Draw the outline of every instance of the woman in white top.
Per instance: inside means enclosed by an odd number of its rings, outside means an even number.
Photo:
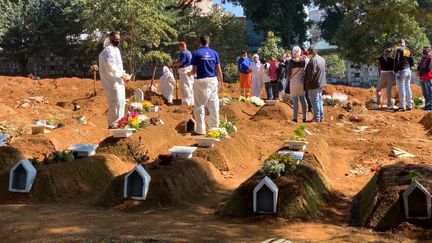
[[[304,81],[306,61],[302,56],[300,47],[297,46],[292,49],[292,59],[290,60],[289,67],[287,74],[287,79],[289,79],[290,90],[290,94],[293,104],[293,121],[297,122],[299,106],[298,103],[300,102],[302,108],[303,122],[306,122],[307,116],[307,110],[306,105],[304,85]]]
[[[250,66],[251,73],[252,77],[252,96],[259,97],[261,96],[261,92],[263,83],[260,71],[261,71],[261,62],[260,62],[258,54],[254,54],[252,58],[252,62]]]
[[[274,100],[273,94],[273,90],[270,81],[270,64],[264,59],[262,59],[260,60],[261,66],[260,74],[262,82],[264,83],[267,96],[267,99],[270,100]]]

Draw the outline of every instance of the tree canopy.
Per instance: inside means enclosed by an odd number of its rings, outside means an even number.
[[[277,58],[281,56],[286,53],[286,50],[280,47],[281,39],[272,32],[270,30],[267,34],[267,35],[266,39],[262,46],[258,49],[258,53],[260,53],[260,56],[265,59],[268,60],[272,57]]]

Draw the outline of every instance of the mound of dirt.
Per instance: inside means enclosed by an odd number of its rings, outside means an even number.
[[[397,164],[382,167],[379,172],[375,174],[365,187],[355,196],[353,200],[351,220],[353,225],[373,228],[376,230],[388,230],[396,227],[405,222],[425,227],[432,225],[432,220],[426,220],[422,221],[416,220],[409,220],[405,218],[402,200],[402,193],[407,189],[411,182],[410,174],[417,173],[421,176],[417,179],[428,191],[432,191],[432,167],[425,165],[415,165]]]
[[[248,102],[243,102],[233,101],[230,105],[226,105],[221,108],[220,110],[220,114],[221,118],[227,117],[228,120],[237,122],[243,120],[247,120],[256,113],[257,109],[257,107],[252,104]]]
[[[292,116],[293,112],[291,107],[284,103],[280,102],[273,106],[264,106],[260,109],[258,111],[251,119],[254,121],[267,120],[285,121],[292,120]]]
[[[429,113],[427,114],[422,118],[420,122],[425,128],[428,132],[428,135],[432,135],[432,113]]]
[[[114,155],[97,155],[79,160],[46,166],[37,167],[37,176],[31,192],[27,194],[12,193],[8,191],[8,187],[9,171],[3,171],[0,175],[1,186],[0,190],[0,202],[4,203],[21,201],[44,202],[68,202],[97,197],[111,182],[114,178],[129,171],[133,168],[134,164],[124,162]]]
[[[10,169],[21,160],[25,158],[21,151],[16,149],[12,147],[2,146],[4,147],[0,147],[0,171],[4,170],[8,170]]]
[[[115,178],[106,190],[99,196],[96,204],[99,206],[111,207],[115,206],[122,209],[150,207],[185,205],[193,203],[201,196],[207,193],[211,193],[217,186],[217,182],[220,178],[220,172],[210,163],[201,159],[194,159],[190,160],[175,160],[171,165],[165,166],[160,165],[155,167],[150,164],[146,169],[151,177],[149,192],[145,201],[135,202],[131,205],[129,201],[123,198],[124,174]]]
[[[331,195],[331,189],[325,177],[320,171],[317,166],[319,162],[312,156],[307,155],[302,163],[298,166],[294,172],[286,176],[282,176],[274,180],[279,190],[277,216],[282,218],[291,219],[308,219],[320,217],[325,211],[322,209],[326,204]],[[263,178],[262,173],[258,172],[250,178],[236,189],[230,198],[223,207],[219,211],[220,215],[233,217],[245,217],[253,215],[253,191],[255,187]]]

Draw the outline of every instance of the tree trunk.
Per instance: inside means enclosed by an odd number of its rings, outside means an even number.
[[[29,59],[24,57],[22,59],[21,57],[19,61],[18,62],[18,66],[19,64],[20,71],[22,75],[27,76],[29,74],[28,71],[28,63]]]

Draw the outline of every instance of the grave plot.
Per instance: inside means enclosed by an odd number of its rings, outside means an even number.
[[[253,213],[271,213],[276,214],[277,210],[278,196],[278,187],[270,178],[266,176],[254,189],[253,194]]]
[[[9,191],[12,192],[29,193],[34,183],[36,178],[37,172],[34,166],[27,160],[21,160],[10,170],[9,181]]]
[[[270,208],[275,212],[275,216],[288,219],[316,219],[329,212],[323,209],[333,203],[331,200],[334,196],[331,188],[324,174],[322,173],[320,164],[314,155],[306,155],[304,159],[304,163],[300,163],[293,171],[286,175],[282,175],[272,180],[274,184],[269,183],[261,172],[258,172],[238,187],[219,211],[219,215],[231,217],[255,217],[255,211],[261,211],[268,212]],[[260,196],[264,199],[261,204],[256,202],[256,196]],[[262,183],[265,183],[269,185],[263,189],[256,191]],[[277,211],[274,204],[277,200]],[[277,192],[277,199],[275,196]]]
[[[147,172],[142,165],[137,165],[136,167],[125,176],[124,183],[124,198],[131,198],[137,200],[146,200],[147,194],[149,190],[151,178],[149,174]]]
[[[377,230],[388,230],[396,227],[402,223],[406,222],[423,227],[428,227],[432,226],[431,211],[431,204],[430,191],[432,191],[432,168],[428,165],[396,164],[382,167],[372,178],[366,186],[357,194],[353,200],[351,219],[353,225],[373,228]]]

